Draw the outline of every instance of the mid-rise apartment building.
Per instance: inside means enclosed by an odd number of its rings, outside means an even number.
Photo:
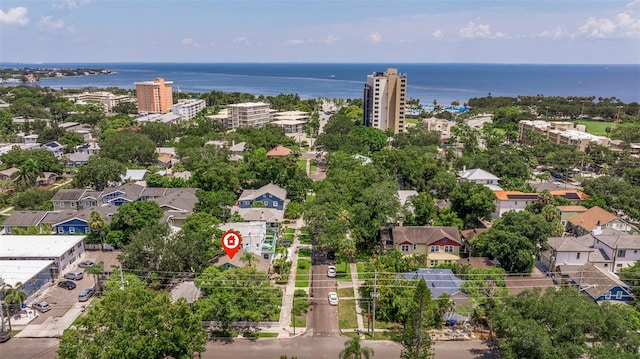
[[[576,124],[572,122],[550,122],[538,120],[533,121],[525,120],[519,122],[519,131],[518,138],[521,143],[532,144],[531,134],[546,138],[553,143],[567,145],[574,147],[583,152],[591,143],[598,144],[605,147],[610,147],[611,140],[606,137],[593,135],[586,132],[585,126],[580,124]]]
[[[138,105],[138,111],[142,113],[156,113],[165,114],[171,111],[173,103],[172,92],[173,81],[166,81],[162,78],[157,78],[153,81],[135,82]]]
[[[263,127],[268,124],[271,118],[270,105],[266,103],[258,102],[250,102],[248,103],[241,103],[228,105],[228,119],[225,123],[225,127],[232,129],[254,127],[256,128]]]
[[[104,105],[105,112],[113,112],[114,107],[121,103],[128,102],[133,102],[136,100],[130,96],[124,95],[116,95],[110,92],[102,91],[97,92],[85,92],[78,94],[63,95],[63,97],[75,103],[81,104],[85,104],[91,101],[95,101],[100,102]]]
[[[367,80],[364,88],[364,113],[363,115],[364,125],[380,129],[384,131],[390,130],[394,133],[404,132],[405,123],[405,117],[407,78],[406,74],[399,74],[397,69],[393,68],[389,68],[384,72],[376,72],[367,76]]]
[[[177,104],[173,105],[172,109],[172,113],[181,117],[183,121],[187,121],[195,118],[197,114],[201,111],[205,109],[206,105],[204,100],[198,99],[180,99]]]

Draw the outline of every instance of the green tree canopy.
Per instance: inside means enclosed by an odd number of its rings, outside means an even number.
[[[116,183],[121,181],[126,172],[126,168],[122,163],[110,158],[91,156],[87,165],[79,167],[77,172],[73,179],[75,188],[79,188],[92,187],[96,190],[100,191],[109,186],[110,183]]]
[[[124,163],[133,163],[143,165],[148,165],[152,163],[156,160],[156,156],[155,152],[156,144],[146,135],[128,130],[124,130],[111,134],[100,141],[100,156],[112,159]]]

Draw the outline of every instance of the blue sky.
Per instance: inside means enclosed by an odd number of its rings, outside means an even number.
[[[640,64],[640,0],[507,0],[501,1],[479,0],[292,0],[288,1],[266,0],[54,0],[1,0],[0,5],[0,61],[29,63],[52,62],[326,62],[553,63]]]

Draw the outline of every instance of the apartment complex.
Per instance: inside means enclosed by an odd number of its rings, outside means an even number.
[[[172,91],[173,81],[166,81],[162,78],[157,78],[153,81],[135,82],[138,105],[138,111],[142,113],[156,113],[165,114],[171,110],[173,104]]]
[[[205,109],[206,105],[204,100],[194,99],[180,99],[177,104],[173,105],[172,113],[181,117],[183,121],[187,121],[195,118],[197,114],[201,111]]]
[[[80,104],[85,104],[91,101],[101,102],[104,106],[105,112],[113,112],[113,108],[119,104],[125,102],[134,102],[134,99],[132,97],[125,95],[116,95],[110,92],[101,91],[97,92],[85,92],[78,94],[63,95],[63,97],[75,103]]]
[[[538,136],[546,138],[553,143],[567,145],[574,147],[579,150],[584,151],[592,143],[607,147],[611,147],[611,140],[606,137],[598,136],[587,133],[585,125],[577,124],[570,122],[549,122],[538,120],[533,121],[525,120],[519,122],[519,131],[518,138],[521,143],[531,144],[533,140],[529,137],[529,133],[533,133]]]
[[[225,127],[230,129],[254,127],[258,128],[267,125],[271,119],[270,104],[259,102],[248,102],[250,103],[228,104],[228,118],[224,121]]]
[[[364,125],[380,129],[384,131],[390,130],[394,133],[404,132],[405,123],[405,115],[406,99],[407,79],[406,74],[399,74],[397,69],[393,68],[389,68],[384,72],[376,72],[367,76],[367,80],[364,88],[364,113],[363,115]]]

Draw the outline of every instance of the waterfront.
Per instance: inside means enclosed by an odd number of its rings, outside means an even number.
[[[541,65],[511,64],[443,64],[387,63],[220,63],[121,63],[53,64],[31,65],[35,67],[84,67],[103,68],[118,73],[113,75],[43,79],[36,84],[54,88],[115,87],[133,89],[135,81],[146,81],[161,77],[174,82],[174,91],[185,91],[202,93],[212,91],[251,93],[257,95],[297,94],[302,98],[361,98],[367,75],[391,67],[396,68],[408,78],[407,98],[417,98],[425,105],[436,100],[441,104],[448,105],[453,101],[466,102],[469,98],[485,96],[490,93],[494,96],[516,96],[520,95],[571,96],[615,97],[624,102],[640,102],[640,65]],[[24,64],[2,64],[2,66],[29,66]]]

